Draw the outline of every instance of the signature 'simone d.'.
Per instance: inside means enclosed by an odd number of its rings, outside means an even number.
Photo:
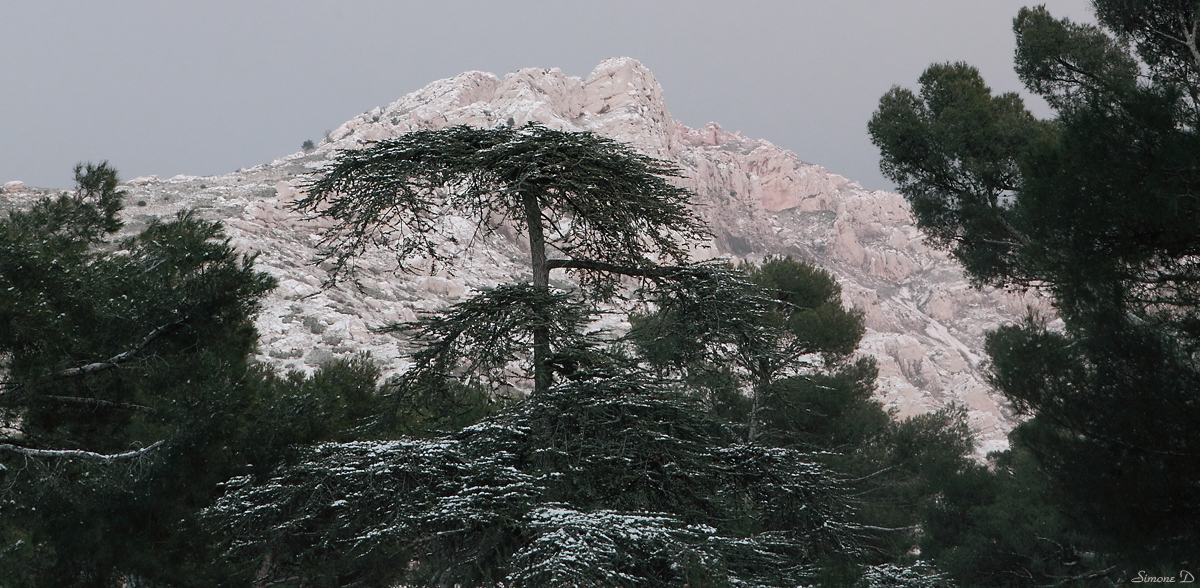
[[[1138,572],[1138,576],[1131,580],[1131,583],[1191,583],[1195,582],[1194,576],[1187,570],[1181,570],[1177,576],[1153,576],[1147,575],[1144,570]]]

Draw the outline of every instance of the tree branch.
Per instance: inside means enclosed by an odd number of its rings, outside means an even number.
[[[1103,569],[1084,573],[1076,576],[1064,577],[1055,584],[1055,586],[1062,586],[1070,583],[1102,577],[1107,575],[1117,567],[1116,565]]]
[[[576,269],[592,271],[601,271],[636,277],[656,277],[663,278],[672,276],[684,268],[677,266],[671,266],[644,268],[640,267],[618,265],[604,262],[586,260],[550,259],[545,262],[549,269]]]
[[[1200,27],[1200,21],[1194,20],[1189,31],[1186,20],[1182,14],[1178,14],[1177,18],[1181,27],[1183,38],[1177,38],[1163,33],[1159,33],[1167,38],[1185,45],[1189,51],[1197,69],[1200,70],[1200,47],[1197,43],[1197,28]]]
[[[853,528],[858,529],[880,531],[892,532],[916,530],[921,528],[921,525],[913,525],[901,527],[886,527],[862,524],[856,524]]]
[[[52,395],[41,396],[43,398],[55,400],[61,402],[86,405],[90,406],[101,407],[120,408],[137,411],[154,412],[153,408],[146,406],[137,404],[114,402],[96,398],[77,397]]]
[[[847,483],[855,483],[867,480],[875,476],[880,475],[894,469],[894,466],[889,466],[882,469],[876,471],[872,473],[858,478],[846,480]]]
[[[134,347],[106,360],[60,371],[33,383],[30,387],[39,387],[49,383],[72,378],[90,375],[113,369],[128,361],[154,341],[169,331],[186,323],[188,316],[178,321],[161,326],[153,330]],[[148,411],[153,409],[139,405],[112,403],[103,400],[72,397],[48,395],[44,397],[64,402],[74,402],[104,406],[110,406]],[[5,397],[17,394],[28,387],[22,384],[4,381],[0,383],[0,397]]]
[[[152,342],[170,330],[183,324],[188,319],[186,317],[181,320],[158,327],[150,333],[135,347],[101,362],[97,362],[74,368],[63,370],[53,375],[51,379],[58,380],[95,374],[115,368],[131,359]]]
[[[145,448],[117,454],[105,454],[81,450],[50,450],[26,448],[6,443],[0,443],[0,449],[32,457],[86,458],[107,461],[137,457],[162,445],[166,441],[160,440]]]
[[[1200,275],[1183,274],[1175,273],[1158,273],[1157,275],[1149,276],[1127,275],[1126,279],[1137,282],[1149,284],[1163,284],[1179,282],[1200,282]]]

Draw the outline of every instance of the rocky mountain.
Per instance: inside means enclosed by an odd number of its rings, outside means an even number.
[[[692,129],[671,118],[662,88],[648,69],[634,59],[620,58],[602,62],[586,79],[567,76],[557,69],[524,69],[501,77],[476,71],[437,81],[387,106],[374,108],[333,130],[313,152],[292,154],[267,164],[210,177],[137,178],[128,182],[127,222],[130,232],[182,209],[196,209],[203,217],[222,220],[236,245],[246,251],[259,251],[258,266],[281,280],[258,321],[261,359],[288,369],[310,370],[331,358],[366,350],[389,374],[405,369],[403,342],[394,336],[371,334],[370,327],[444,307],[473,290],[523,279],[527,255],[518,236],[499,234],[461,250],[454,273],[400,272],[389,254],[373,251],[362,260],[358,283],[323,289],[326,272],[311,264],[321,223],[305,220],[288,209],[305,177],[321,167],[332,152],[419,129],[436,129],[461,124],[489,127],[535,121],[556,129],[592,131],[628,143],[646,154],[674,161],[686,171],[685,185],[696,193],[694,206],[715,237],[694,252],[696,258],[760,259],[765,254],[785,254],[807,259],[832,271],[841,280],[845,304],[864,310],[868,329],[861,351],[877,358],[880,369],[879,397],[903,417],[956,403],[965,407],[986,451],[1001,448],[1014,421],[1002,399],[990,392],[982,374],[986,361],[981,351],[984,331],[1024,316],[1030,307],[1045,312],[1044,300],[971,287],[954,261],[925,245],[903,197],[883,191],[870,191],[770,143],[725,131],[715,123]],[[11,205],[47,193],[10,181],[0,199]],[[443,222],[467,244],[474,227],[465,219],[448,217]]]

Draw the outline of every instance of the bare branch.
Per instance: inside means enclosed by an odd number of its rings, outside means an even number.
[[[120,408],[130,410],[149,412],[154,412],[153,408],[147,406],[129,403],[114,402],[96,398],[77,397],[52,395],[41,396],[44,398],[66,403],[80,404],[97,407]]]
[[[902,531],[908,531],[920,529],[922,525],[913,525],[901,527],[886,527],[862,524],[857,524],[852,527],[856,529],[893,532]]]
[[[136,457],[148,452],[162,445],[166,441],[160,440],[145,448],[117,454],[105,454],[81,450],[51,450],[27,448],[5,443],[0,443],[0,449],[32,457],[86,458],[107,461],[111,461]]]
[[[178,321],[161,326],[153,330],[134,347],[106,360],[60,371],[33,383],[30,387],[39,387],[52,382],[84,376],[91,375],[113,369],[130,360],[154,341],[169,331],[186,323],[188,316]],[[151,408],[139,405],[115,403],[98,399],[47,395],[45,398],[66,402],[72,402],[102,406],[108,406],[139,410],[151,411]],[[0,383],[0,397],[15,396],[28,389],[24,384],[4,381]]]
[[[855,483],[867,480],[875,476],[880,475],[894,469],[894,466],[889,466],[858,478],[846,480],[847,483]]]
[[[677,266],[641,267],[625,266],[603,262],[588,260],[551,259],[546,261],[548,269],[576,269],[594,271],[600,271],[638,277],[669,277],[684,269]]]
[[[136,346],[105,361],[93,363],[82,366],[61,371],[52,376],[51,380],[58,380],[90,375],[118,367],[119,365],[128,361],[152,342],[174,328],[183,324],[187,320],[186,316],[184,319],[158,327],[150,333]]]

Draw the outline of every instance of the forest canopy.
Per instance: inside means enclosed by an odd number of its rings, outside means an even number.
[[[685,206],[688,194],[668,181],[679,171],[606,139],[533,127],[485,130],[457,127],[340,153],[312,183],[301,209],[335,216],[326,251],[346,272],[375,231],[401,231],[399,258],[441,240],[423,214],[454,205],[475,211],[485,233],[499,214],[545,245],[531,248],[530,281],[498,286],[409,323],[378,326],[418,346],[411,371],[385,381],[367,355],[328,364],[314,374],[280,373],[254,361],[254,316],[275,282],[230,245],[220,226],[186,213],[121,237],[124,198],[115,170],[106,164],[80,166],[77,189],[8,210],[0,223],[0,294],[5,300],[0,351],[4,436],[0,441],[0,582],[1,586],[474,585],[514,584],[927,586],[947,583],[935,567],[913,556],[919,524],[941,479],[970,468],[973,448],[961,413],[897,422],[873,399],[875,364],[853,354],[863,331],[861,314],[844,308],[836,278],[804,261],[771,256],[756,264],[690,263],[686,248],[705,231]],[[603,334],[589,327],[600,304],[619,293],[640,300],[627,335]],[[578,272],[577,289],[552,288],[546,276],[553,270]]]
[[[994,95],[975,68],[963,63],[932,64],[919,79],[917,91],[896,87],[882,97],[868,129],[882,152],[881,166],[913,206],[921,230],[960,261],[976,283],[1049,293],[1065,329],[1048,329],[1046,317],[1031,316],[1024,324],[1002,326],[987,337],[993,383],[1027,419],[1012,435],[1014,449],[999,461],[1014,479],[1023,479],[1026,507],[1041,509],[1056,531],[1060,538],[1032,551],[1011,541],[1006,555],[963,546],[956,556],[964,585],[1008,585],[1000,574],[1019,565],[1028,582],[1116,583],[1136,576],[1139,569],[1174,578],[1184,564],[1200,561],[1200,436],[1200,366],[1197,362],[1200,316],[1200,229],[1197,193],[1200,188],[1200,5],[1192,1],[1095,0],[1098,26],[1054,18],[1044,7],[1022,9],[1013,22],[1016,39],[1015,70],[1027,89],[1046,100],[1055,114],[1050,120],[1035,119],[1015,93]],[[959,536],[982,541],[988,533],[966,529]],[[976,509],[988,508],[990,497],[972,497]]]

